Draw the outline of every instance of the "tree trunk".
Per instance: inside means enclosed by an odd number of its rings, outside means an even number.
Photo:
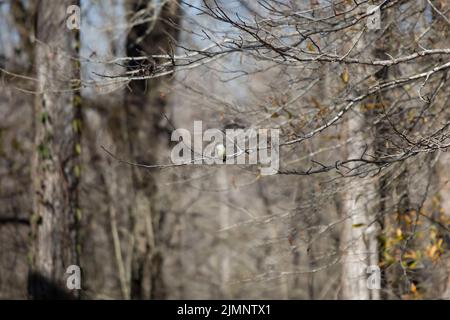
[[[81,151],[80,140],[80,96],[77,89],[80,83],[79,70],[79,61],[74,59],[78,55],[79,45],[79,32],[75,30],[67,30],[65,16],[67,7],[74,4],[74,1],[55,1],[41,0],[37,9],[37,33],[36,37],[39,41],[35,51],[35,61],[38,84],[38,93],[34,111],[35,129],[35,147],[32,166],[33,192],[33,202],[34,210],[32,218],[32,251],[31,272],[29,278],[29,292],[31,297],[39,299],[72,298],[77,296],[76,289],[70,293],[66,290],[66,268],[71,265],[78,265],[79,248],[77,242],[77,227],[80,210],[78,204],[78,184],[80,173],[79,155]]]
[[[370,173],[362,173],[356,168],[351,174],[361,174],[360,177],[352,178],[348,184],[342,202],[342,209],[345,217],[341,242],[342,256],[342,273],[341,282],[343,299],[366,300],[379,299],[379,290],[368,287],[368,266],[378,266],[378,226],[376,221],[375,206],[378,199],[378,193],[375,179],[370,177]],[[356,109],[349,116],[347,123],[347,137],[352,139],[347,148],[347,159],[358,159],[369,154],[373,154],[375,141],[372,133],[366,129],[372,117],[367,112]],[[373,35],[364,30],[362,36],[356,44],[357,50],[363,53],[372,36]],[[357,77],[358,73],[363,74],[367,73],[360,65],[352,76]]]
[[[159,225],[164,217],[160,213],[159,203],[155,176],[140,168],[133,168],[133,182],[135,190],[134,227],[133,233],[135,242],[133,255],[131,283],[131,298],[161,298],[165,296],[161,273],[162,259],[161,251],[159,247]],[[126,92],[125,102],[127,115],[128,132],[131,151],[131,157],[135,162],[146,163],[154,163],[162,159],[160,155],[169,155],[168,144],[170,137],[168,129],[161,123],[165,120],[162,114],[167,102],[160,92],[167,79],[156,79],[135,81],[129,84],[130,90]],[[129,32],[127,40],[127,56],[133,57],[146,55],[165,54],[171,54],[171,48],[169,39],[176,39],[179,31],[171,24],[179,19],[179,5],[177,0],[165,2],[156,21],[136,24]],[[129,12],[146,14],[140,17],[134,16],[130,19],[142,19],[150,17],[161,4],[156,1],[144,2],[136,0],[131,0],[127,2]],[[147,74],[151,73],[155,62],[150,58],[142,64],[132,62],[129,67],[133,70],[140,69]]]
[[[377,298],[376,291],[369,288],[367,283],[368,279],[367,266],[378,264],[378,255],[377,232],[372,205],[373,198],[376,194],[375,185],[372,179],[367,179],[357,178],[350,183],[343,201],[343,211],[345,215],[344,228],[341,243],[343,244],[342,251],[342,275],[341,282],[343,299],[368,300]],[[364,115],[353,114],[348,123],[349,136],[355,137],[356,141],[352,142],[349,147],[348,156],[349,159],[361,157],[364,150],[371,142],[363,138],[363,129],[366,124]]]

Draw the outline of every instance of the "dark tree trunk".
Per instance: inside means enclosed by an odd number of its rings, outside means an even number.
[[[158,206],[158,192],[154,176],[141,169],[133,168],[133,181],[136,198],[134,214],[134,233],[135,245],[133,254],[131,288],[131,297],[135,299],[165,298],[161,269],[163,259],[159,245],[161,241],[160,236],[160,226],[163,216]],[[142,163],[154,163],[159,160],[157,155],[168,155],[168,142],[170,138],[167,128],[162,124],[165,120],[162,114],[166,106],[166,100],[160,93],[164,84],[168,79],[156,78],[158,79],[135,81],[130,84],[130,89],[126,94],[125,101],[127,116],[128,132],[132,157],[134,161]],[[162,9],[156,23],[150,22],[136,25],[131,30],[127,39],[127,56],[131,57],[160,54],[170,54],[174,48],[169,39],[175,40],[178,35],[178,30],[175,26],[179,18],[179,2],[174,0],[166,3]],[[136,0],[128,0],[128,12],[136,13],[146,11],[145,17],[152,17],[154,8],[160,4],[153,1],[147,2]],[[151,74],[156,63],[150,58],[148,61],[132,62],[128,68],[142,70],[142,74]]]

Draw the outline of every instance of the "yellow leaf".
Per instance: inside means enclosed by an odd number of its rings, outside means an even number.
[[[428,257],[433,258],[437,250],[438,249],[436,245],[434,245],[429,248],[427,253]]]
[[[405,222],[409,225],[413,222],[412,221],[410,217],[411,216],[405,215],[404,218]]]
[[[316,50],[316,49],[312,43],[313,42],[308,42],[307,45],[308,52],[309,51],[315,52]]]
[[[349,73],[346,67],[341,75],[341,78],[344,83],[347,84],[349,80]]]
[[[417,259],[417,257],[416,252],[412,251],[411,252],[407,252],[404,256],[406,258],[413,259]]]
[[[416,293],[417,291],[417,289],[414,283],[411,283],[411,284],[410,288],[412,293]]]

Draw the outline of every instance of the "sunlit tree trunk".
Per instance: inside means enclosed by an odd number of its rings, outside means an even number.
[[[342,201],[342,210],[344,217],[343,231],[341,240],[342,260],[341,294],[343,299],[366,300],[379,299],[379,290],[372,288],[367,284],[370,276],[367,272],[369,266],[378,266],[378,226],[376,222],[376,205],[378,198],[377,182],[370,174],[359,172],[356,164],[350,175],[361,175],[348,180]],[[374,153],[374,133],[366,129],[372,117],[366,111],[356,107],[348,116],[347,125],[347,138],[351,139],[347,146],[346,159],[358,159]],[[372,34],[365,30],[360,40],[355,44],[356,50],[363,52]],[[357,68],[356,72],[347,76],[357,78],[360,70],[366,67],[362,66]]]
[[[371,265],[378,265],[378,259],[377,229],[374,223],[374,216],[373,199],[376,195],[375,185],[372,179],[367,179],[357,178],[350,182],[342,203],[345,217],[344,226],[341,242],[342,258],[342,275],[341,282],[343,299],[367,300],[377,298],[372,292],[368,285],[368,280],[367,267]],[[364,150],[371,142],[363,136],[363,130],[366,124],[364,116],[354,113],[348,121],[348,127],[349,135],[356,138],[355,141],[350,144],[348,152],[348,158],[359,158],[363,154]]]

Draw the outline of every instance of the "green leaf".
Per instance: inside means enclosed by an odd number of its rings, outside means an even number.
[[[79,178],[81,174],[81,169],[79,165],[76,165],[74,168],[74,174],[76,178]]]
[[[353,229],[354,228],[358,228],[366,225],[363,223],[358,223],[356,224],[352,224]]]
[[[80,155],[81,153],[81,146],[78,142],[75,146],[75,151],[77,155]]]

